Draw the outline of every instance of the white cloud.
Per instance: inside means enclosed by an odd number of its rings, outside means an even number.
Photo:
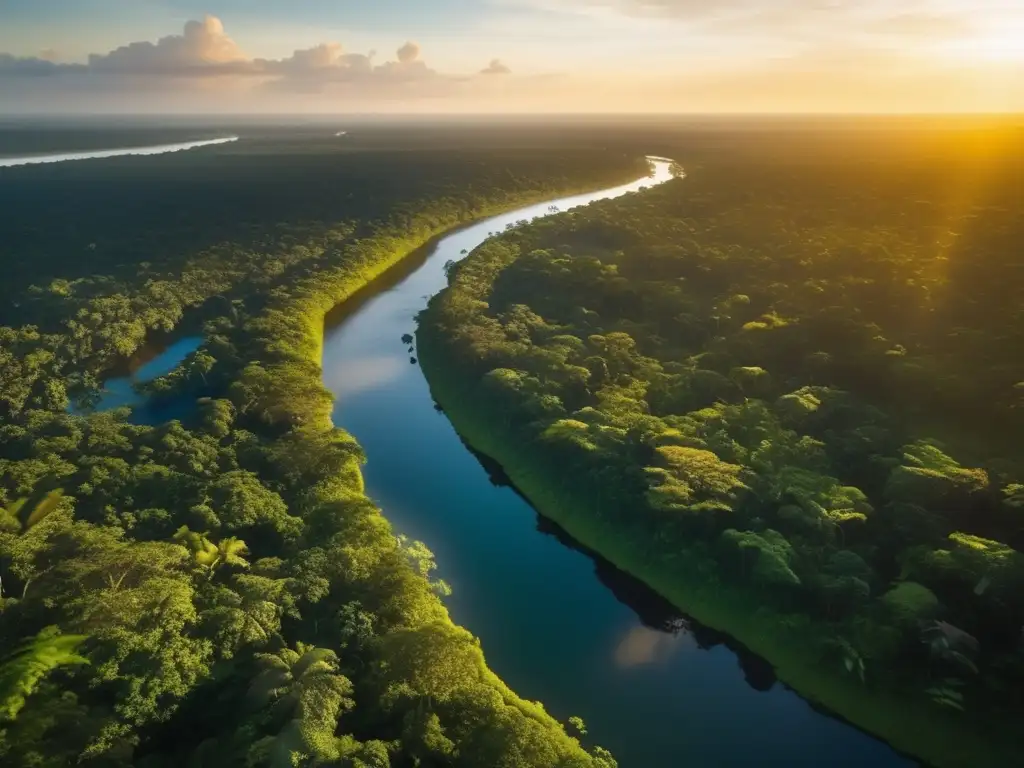
[[[278,59],[250,58],[227,33],[221,20],[209,15],[201,21],[188,21],[181,34],[166,36],[154,42],[134,42],[103,54],[92,54],[85,65],[62,64],[40,57],[20,58],[0,53],[0,99],[6,90],[24,94],[29,87],[37,91],[45,80],[53,89],[112,91],[116,81],[130,99],[129,86],[149,92],[162,89],[179,91],[192,86],[207,93],[211,83],[220,82],[236,91],[315,93],[357,95],[362,98],[436,96],[454,92],[458,85],[475,77],[475,73],[445,74],[433,69],[423,60],[420,45],[408,40],[396,50],[394,59],[377,62],[375,52],[359,53],[345,51],[339,43],[329,42],[294,51],[290,56]],[[503,67],[496,58],[490,67]],[[28,87],[30,78],[36,85]]]
[[[501,0],[535,7],[563,9],[538,26],[529,13],[507,16],[526,26],[513,30],[503,22],[480,39],[516,42],[525,67],[564,74],[543,77],[512,73],[502,60],[477,47],[471,55],[488,65],[458,73],[435,68],[417,42],[405,42],[389,55],[347,50],[338,42],[326,42],[277,58],[250,57],[215,17],[187,23],[181,33],[92,55],[85,64],[61,64],[54,53],[22,58],[0,53],[0,113],[19,111],[328,111],[358,109],[507,111],[511,110],[742,111],[873,110],[987,108],[1021,108],[1020,59],[983,61],[977,50],[993,51],[991,20],[951,16],[949,4],[939,14],[935,0],[908,0],[899,10],[875,0],[647,0]],[[568,30],[561,26],[568,9],[599,9],[599,35],[585,16],[575,17]],[[1010,50],[1018,37],[1004,19],[996,29]],[[983,5],[1004,0],[971,0]],[[545,60],[544,43],[552,54]]]
[[[164,37],[155,42],[134,42],[105,54],[90,54],[88,62],[89,70],[96,72],[111,72],[134,75],[164,75],[179,76],[243,73],[251,63],[239,47],[225,32],[222,22],[216,17],[208,16],[202,21],[188,21],[182,34]]]
[[[466,76],[439,73],[419,58],[419,47],[414,43],[406,43],[396,51],[397,59],[374,64],[375,54],[346,53],[338,43],[327,43],[308,49],[295,51],[289,58],[277,60],[256,59],[252,63],[251,74],[259,78],[265,89],[280,92],[371,95],[378,98],[445,96]]]
[[[252,63],[251,74],[271,77],[275,82],[300,81],[341,81],[373,75],[372,54],[345,53],[339,43],[324,43],[312,48],[297,50],[289,57],[277,60],[256,59]]]

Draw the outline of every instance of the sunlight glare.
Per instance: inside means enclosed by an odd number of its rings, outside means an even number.
[[[979,63],[988,62],[1010,63],[1017,62],[1024,64],[1024,16],[1016,16],[1011,18],[1003,18],[990,23],[975,36],[959,39],[947,45],[946,50],[952,57],[971,60]]]

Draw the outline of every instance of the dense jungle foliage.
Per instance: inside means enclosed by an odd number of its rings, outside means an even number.
[[[963,765],[1004,764],[1024,710],[1024,363],[1024,133],[1020,131],[762,136],[666,147],[686,174],[652,190],[532,223],[489,241],[449,270],[450,287],[432,301],[420,324],[420,358],[440,402],[469,440],[498,459],[540,507],[582,540],[663,591],[702,621],[706,616],[784,667],[801,691],[933,762]],[[976,735],[944,753],[943,738]]]
[[[395,766],[531,766],[612,768],[616,762],[600,746],[587,751],[536,703],[521,700],[489,670],[476,638],[451,622],[439,596],[447,587],[431,577],[433,555],[421,544],[398,537],[362,489],[360,446],[330,423],[331,399],[320,383],[320,347],[325,312],[443,228],[509,205],[637,177],[637,156],[561,146],[556,152],[444,148],[386,153],[243,141],[230,149],[0,170],[0,259],[5,266],[0,334],[0,647],[0,762],[5,766]],[[197,402],[192,417],[155,426],[133,424],[127,409],[98,413],[68,412],[70,400],[90,402],[103,375],[143,350],[148,341],[185,328],[201,329],[205,343],[176,370],[151,384],[152,397],[189,397]]]

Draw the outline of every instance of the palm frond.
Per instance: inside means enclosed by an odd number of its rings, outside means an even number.
[[[87,638],[83,635],[58,635],[55,628],[49,628],[42,631],[34,638],[20,647],[0,664],[0,719],[13,720],[41,680],[51,671],[59,666],[89,664],[88,660],[76,652],[79,647]]]

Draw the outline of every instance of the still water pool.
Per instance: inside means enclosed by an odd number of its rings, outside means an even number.
[[[157,378],[171,372],[202,344],[203,338],[197,335],[182,337],[164,346],[144,349],[127,367],[127,373],[104,380],[99,399],[89,409],[80,410],[73,407],[71,412],[83,412],[87,410],[102,411],[123,407],[132,407],[131,421],[137,424],[154,425],[175,419],[183,419],[191,413],[195,405],[191,398],[176,398],[151,402],[146,396],[135,391],[134,386]]]

